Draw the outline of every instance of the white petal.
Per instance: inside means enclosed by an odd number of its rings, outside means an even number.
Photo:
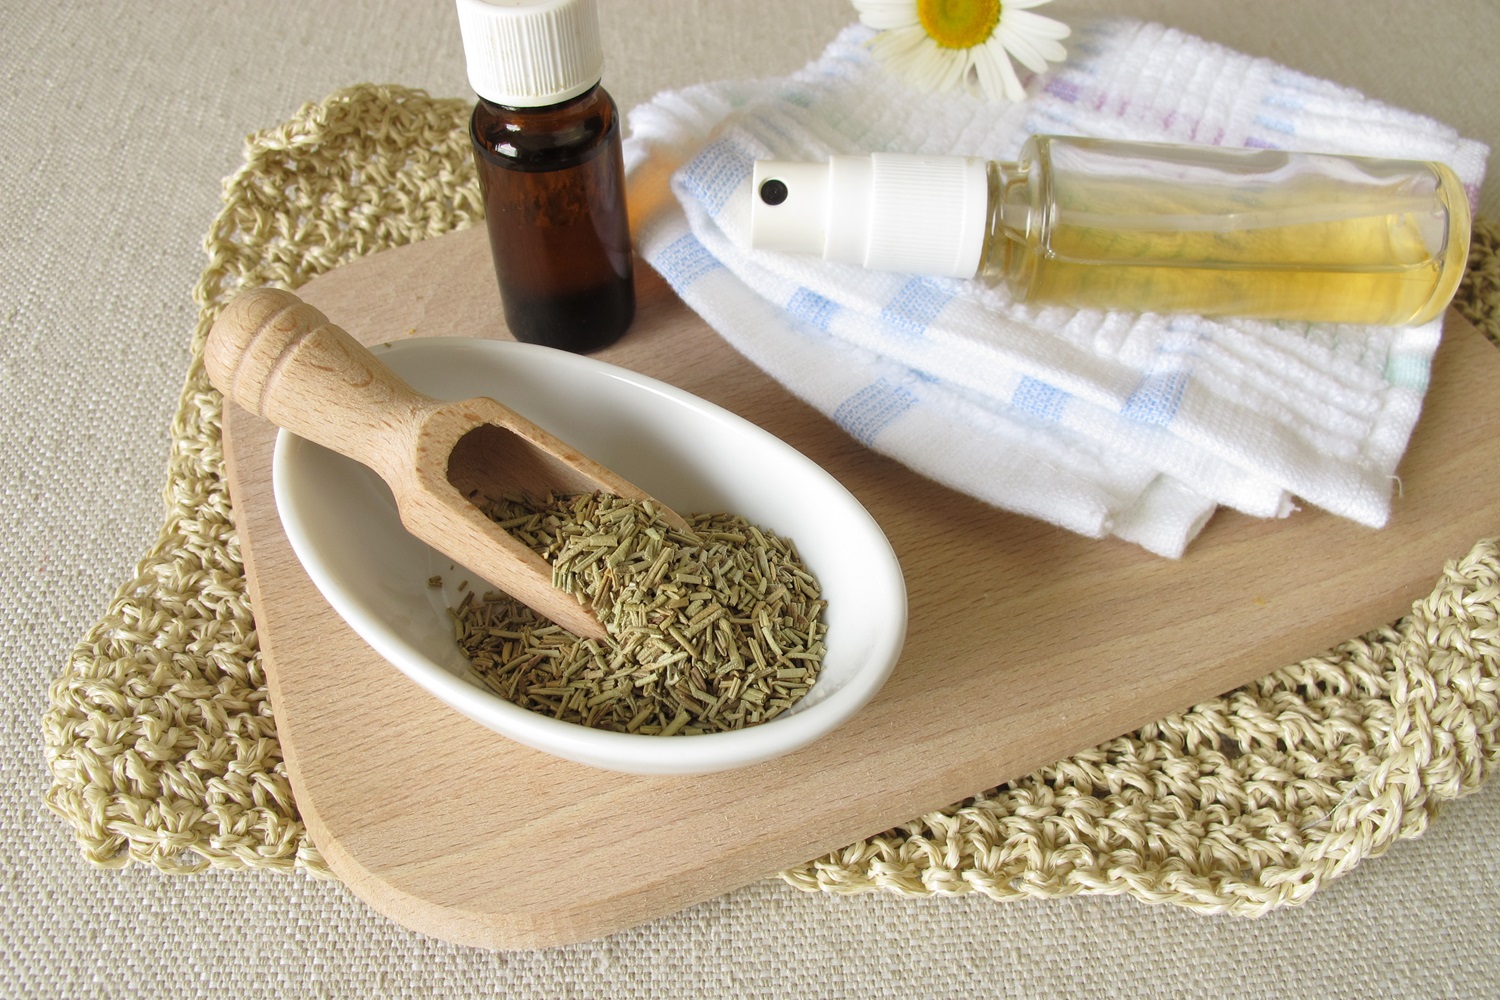
[[[916,8],[915,0],[852,0],[858,12],[860,21],[869,27],[879,30],[907,27],[920,24]]]
[[[1028,68],[1037,73],[1047,72],[1049,58],[1054,62],[1060,62],[1066,57],[1066,51],[1055,42],[1048,40],[1035,40],[1023,33],[1017,32],[1002,24],[993,37],[998,40],[1011,55]]]
[[[1017,103],[1025,98],[1025,91],[1003,47],[996,38],[992,38],[976,49],[975,67],[982,89],[990,99],[998,102],[1004,98]]]
[[[920,27],[886,31],[869,42],[872,53],[887,65],[892,72],[902,77],[918,89],[929,91],[950,89],[961,82],[968,68],[968,55],[964,52],[944,49],[936,45]]]
[[[1001,25],[1023,32],[1030,37],[1055,40],[1068,37],[1071,32],[1068,26],[1059,21],[1023,10],[1012,10],[1007,7],[1002,14]]]
[[[953,89],[962,83],[969,66],[969,60],[966,54],[953,50],[946,50],[934,45],[931,51],[924,51],[921,56],[920,68],[914,79],[922,89],[939,92]]]
[[[936,48],[921,27],[909,27],[882,32],[867,43],[872,53],[879,59],[887,61],[903,60],[919,56],[929,48]]]

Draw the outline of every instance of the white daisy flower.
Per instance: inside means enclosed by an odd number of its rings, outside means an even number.
[[[862,23],[880,32],[869,44],[874,55],[921,90],[937,91],[977,85],[990,100],[1023,100],[1024,89],[1011,62],[1011,56],[1035,73],[1045,72],[1048,62],[1061,62],[1067,55],[1059,40],[1070,35],[1067,25],[1029,10],[1050,0],[852,0]]]

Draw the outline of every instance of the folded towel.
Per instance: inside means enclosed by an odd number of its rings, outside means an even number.
[[[638,252],[735,348],[863,443],[954,489],[1091,537],[1118,536],[1165,556],[1178,556],[1220,504],[1260,517],[1287,516],[1297,498],[1376,528],[1388,519],[1396,467],[1419,415],[1441,322],[1398,328],[1156,315],[1014,304],[1004,289],[970,281],[878,273],[821,259],[749,250],[750,179],[754,159],[821,160],[832,154],[898,151],[1014,159],[1028,134],[1047,133],[1158,141],[1286,148],[1447,161],[1476,198],[1489,150],[1437,122],[1162,26],[1114,18],[1075,27],[1067,62],[1029,81],[1026,101],[995,105],[962,93],[917,93],[875,61],[864,46],[872,32],[858,24],[844,31],[817,61],[786,79],[710,84],[663,94],[630,112],[626,159],[634,190],[671,170],[672,197],[637,221]]]

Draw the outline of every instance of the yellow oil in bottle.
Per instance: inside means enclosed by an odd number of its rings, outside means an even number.
[[[1183,150],[1165,150],[1166,165],[1131,143],[1127,166],[1120,168],[1122,144],[1052,139],[1066,148],[1037,147],[1035,162],[996,176],[996,216],[985,260],[990,277],[1005,277],[1017,299],[1089,307],[1387,325],[1423,323],[1439,314],[1453,296],[1467,260],[1468,202],[1456,175],[1444,165],[1371,161],[1256,151],[1211,151],[1211,171],[1182,167]]]

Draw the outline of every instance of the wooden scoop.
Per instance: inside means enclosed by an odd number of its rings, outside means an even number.
[[[402,523],[411,534],[480,574],[486,581],[581,637],[608,638],[596,617],[573,596],[552,586],[550,564],[487,517],[469,498],[520,494],[540,499],[551,493],[602,492],[655,503],[646,493],[493,399],[480,397],[445,403],[416,392],[349,334],[290,292],[264,287],[238,294],[215,322],[205,346],[205,366],[212,384],[225,396],[280,427],[370,467],[393,491]],[[680,516],[657,503],[665,520],[681,531],[688,527]]]

